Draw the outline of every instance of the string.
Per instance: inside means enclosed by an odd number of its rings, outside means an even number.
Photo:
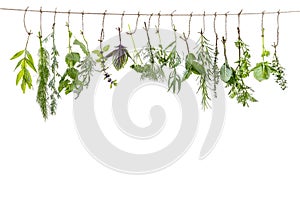
[[[104,27],[105,23],[104,25],[105,21],[105,18],[107,10],[106,9],[103,15],[102,22],[102,26],[100,34],[100,40],[99,38],[100,43],[100,47],[102,47],[102,43],[104,40]]]
[[[150,29],[151,19],[153,15],[153,13],[152,13],[149,18],[148,21],[148,26]]]
[[[261,20],[261,30],[265,29],[264,28],[264,19],[265,11],[264,11],[260,14],[262,15]]]
[[[216,24],[217,13],[215,13],[214,18],[214,32],[217,38]]]
[[[126,32],[127,34],[132,35],[136,32],[138,25],[139,18],[140,16],[140,12],[138,12],[137,15],[135,27],[134,31],[130,32]]]
[[[225,13],[225,35],[224,39],[227,40],[227,20],[228,14],[230,12]]]
[[[171,14],[171,26],[174,32],[175,30],[176,32],[176,30],[173,19],[173,15],[176,11],[175,9]]]
[[[201,30],[201,33],[204,34],[205,30],[205,17],[206,15],[204,10],[202,21],[203,27]],[[203,30],[202,31],[202,29],[203,29]]]
[[[24,28],[27,34],[30,35],[32,34],[30,30],[29,32],[26,25],[26,15],[29,7],[27,7],[24,12],[23,22],[24,26]]]
[[[157,18],[158,22],[157,23],[156,33],[159,33],[159,29],[160,29],[160,16],[162,16],[160,15],[160,12],[158,13],[158,19]],[[173,16],[173,13],[171,14],[171,17]],[[174,12],[174,11],[173,11]]]
[[[47,10],[43,10],[43,13],[55,13],[55,12],[59,14],[70,14],[74,15],[79,14],[81,15],[83,13],[80,11],[71,11],[73,12],[67,11],[59,11]],[[104,12],[85,12],[86,15],[117,15],[122,16],[123,14],[124,13]],[[125,16],[135,16],[139,15],[140,16],[149,16],[153,13],[126,13]],[[16,8],[0,8],[0,10],[5,11],[22,11],[22,12],[26,11],[26,9]],[[279,13],[283,14],[300,13],[300,10],[289,10],[285,11],[282,11]],[[232,16],[236,16],[240,14],[238,13],[230,13],[226,12],[228,13],[219,13],[216,15],[221,16],[226,16],[224,15]],[[261,15],[261,12],[244,12],[240,15]],[[171,13],[159,13],[157,14],[153,14],[153,16],[171,16]],[[177,14],[172,15],[174,16],[190,16],[190,14],[184,13],[179,13]],[[264,12],[264,14],[278,14],[278,11],[270,11],[268,12]],[[32,9],[27,9],[28,12],[40,12],[40,10]],[[204,13],[194,13],[193,16],[203,16],[204,14]],[[205,13],[205,15],[206,16],[214,16],[215,14],[216,13]]]
[[[42,7],[40,7],[40,36],[38,37],[42,38]]]
[[[125,11],[123,11],[121,18],[121,25],[119,29],[120,32],[122,32],[123,28],[123,20],[125,13]]]
[[[280,14],[280,10],[278,11],[277,20],[277,40],[276,44],[273,45],[276,47],[277,47],[279,43],[279,20],[280,22],[279,18]]]
[[[53,19],[53,23],[52,27],[54,30],[56,23],[56,15],[57,13],[55,8],[55,10]]]
[[[81,33],[84,34],[84,11],[82,11],[82,26]]]

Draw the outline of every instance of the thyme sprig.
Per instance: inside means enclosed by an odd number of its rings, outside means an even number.
[[[274,47],[274,51],[272,63],[272,67],[274,70],[273,72],[272,70],[272,75],[276,77],[275,78],[276,83],[278,83],[282,90],[285,90],[287,87],[287,81],[285,77],[285,69],[281,64],[279,60],[279,58],[277,54],[277,45],[275,44],[272,46]]]

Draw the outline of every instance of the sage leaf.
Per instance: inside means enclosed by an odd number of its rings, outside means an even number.
[[[232,76],[233,72],[231,68],[225,63],[224,63],[221,68],[220,71],[220,76],[221,80],[225,82],[225,83],[229,81]]]

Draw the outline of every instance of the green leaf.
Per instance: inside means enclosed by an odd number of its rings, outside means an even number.
[[[78,77],[78,73],[79,73],[77,69],[73,68],[69,68],[68,70],[67,68],[67,73],[71,79],[72,77],[73,81],[75,79]]]
[[[24,75],[24,70],[22,69],[23,70],[19,70],[21,71],[17,74],[16,83],[17,86],[19,82]]]
[[[26,91],[26,82],[24,78],[22,81],[21,88],[23,93],[27,92]]]
[[[229,81],[232,76],[233,73],[232,68],[231,68],[225,63],[224,63],[221,68],[220,71],[220,76],[221,80],[225,82],[225,83]]]
[[[194,54],[193,53],[189,53],[186,57],[186,62],[190,64],[192,64],[193,61],[197,59],[196,58]]]
[[[86,47],[83,43],[76,39],[75,39],[73,43],[74,45],[78,45],[81,49],[85,55],[89,55],[89,52],[88,52]]]
[[[253,70],[254,75],[255,79],[256,79],[261,82],[261,81],[269,79],[270,75],[270,71],[271,71],[269,67],[263,62],[262,63],[258,63],[254,69]]]
[[[198,74],[206,75],[204,74],[206,74],[205,69],[201,64],[196,61],[193,61],[192,64],[192,68],[198,72]]]
[[[22,50],[13,55],[11,59],[10,60],[16,59],[17,58],[21,56],[24,52],[24,50]]]
[[[190,70],[186,70],[184,73],[183,78],[182,76],[182,81],[184,81],[188,79],[192,73],[192,71]]]
[[[25,62],[26,62],[28,66],[36,72],[37,72],[36,67],[35,69],[34,65],[29,59],[25,58]]]
[[[25,63],[24,59],[21,59],[17,64],[14,70],[15,71],[18,67],[22,65],[23,67],[22,68],[26,66],[22,63]]]
[[[103,47],[103,52],[107,52],[109,50],[110,46],[111,45],[107,45]]]
[[[66,64],[70,67],[74,67],[76,63],[80,61],[80,54],[76,52],[70,52],[72,53],[68,53],[65,58],[65,60]]]
[[[31,54],[26,50],[26,55],[28,59],[32,64],[34,67],[34,61]]]

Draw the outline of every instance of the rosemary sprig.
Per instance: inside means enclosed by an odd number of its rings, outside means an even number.
[[[215,73],[219,70],[216,67],[214,70],[214,54],[212,46],[209,41],[204,35],[203,31],[201,29],[199,41],[197,43],[197,49],[196,53],[198,62],[202,65],[207,72],[205,77],[207,80],[205,80],[205,82],[202,80],[200,84],[208,84],[210,83],[208,81],[213,82],[211,83],[215,86],[212,89],[215,94],[216,94],[216,85],[218,84],[218,80],[219,76],[218,73]],[[206,96],[208,96],[208,94],[203,94]],[[208,91],[202,91],[205,93]],[[204,85],[201,87],[204,88]]]
[[[216,34],[214,50],[214,54],[213,69],[212,73],[213,79],[213,85],[214,97],[217,98],[217,85],[219,84],[220,76],[220,71],[218,65],[218,57],[219,53],[218,48],[218,38],[217,34]]]
[[[38,87],[37,96],[36,100],[39,105],[42,112],[43,118],[46,120],[48,117],[48,94],[47,89],[48,91],[47,85],[48,87],[48,82],[50,74],[49,67],[50,69],[49,58],[49,54],[47,50],[43,47],[43,42],[41,32],[39,32],[38,35],[40,46],[39,52],[38,73]]]
[[[31,54],[27,49],[31,33],[28,33],[28,35],[25,46],[24,50],[19,51],[12,56],[10,60],[14,60],[14,59],[18,58],[23,55],[23,56],[18,62],[14,70],[14,71],[18,68],[20,67],[21,68],[17,75],[16,80],[16,86],[22,79],[21,88],[23,93],[27,92],[26,91],[26,87],[28,87],[30,90],[33,86],[32,85],[32,78],[28,68],[31,68],[34,72],[38,72],[37,71],[34,65],[34,61]]]

